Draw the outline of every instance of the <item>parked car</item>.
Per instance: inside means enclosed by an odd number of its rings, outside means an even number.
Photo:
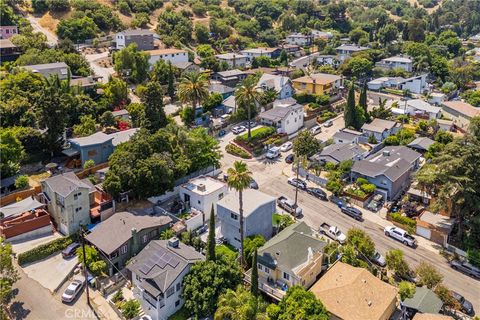
[[[324,123],[324,127],[331,127],[333,124],[332,120],[328,120]]]
[[[317,125],[313,127],[310,130],[310,132],[313,134],[311,135],[315,135],[321,132],[321,128],[322,129],[320,125]]]
[[[257,123],[254,121],[249,121],[251,122],[246,122],[245,125],[246,128],[250,127],[250,129],[251,129],[257,126]]]
[[[314,196],[315,197],[320,199],[326,201],[328,200],[326,192],[319,188],[307,188],[307,193]]]
[[[266,158],[271,160],[275,159],[280,156],[280,148],[278,147],[272,147],[267,151]]]
[[[64,301],[65,303],[72,302],[81,291],[85,282],[84,280],[78,279],[74,279],[69,285],[66,289],[61,298],[63,303]]]
[[[289,154],[285,159],[285,162],[289,164],[293,163],[294,159],[294,155],[293,154]]]
[[[281,145],[280,149],[282,152],[286,152],[292,149],[293,145],[293,143],[289,141],[287,142],[286,142],[282,145]]]
[[[467,262],[463,262],[458,260],[453,260],[450,262],[450,266],[454,269],[462,272],[470,276],[475,278],[480,279],[480,269],[474,266]]]
[[[291,200],[288,198],[284,196],[280,196],[277,200],[277,202],[278,206],[294,216],[297,217],[302,214],[302,209]]]
[[[141,320],[153,320],[151,319],[153,318],[148,315],[143,315],[143,316],[138,319]]]
[[[454,291],[451,291],[452,297],[459,303],[461,307],[461,311],[466,314],[473,317],[475,314],[473,306],[471,302],[467,300],[460,294]]]
[[[396,274],[394,275],[398,280],[403,281],[407,281],[416,284],[419,282],[419,279],[415,272],[412,270],[408,270],[407,273],[403,274]]]
[[[345,204],[347,203],[347,199],[335,196],[333,194],[329,196],[329,200],[334,203],[340,208]]]
[[[338,227],[329,225],[329,224],[325,222],[320,225],[320,229],[319,232],[324,235],[325,235],[334,240],[340,242],[338,243],[344,244],[346,241],[346,236],[343,232],[342,233]]]
[[[247,130],[246,129],[244,126],[236,126],[232,128],[232,132],[235,134],[239,134]]]
[[[412,247],[412,248],[416,247],[417,243],[416,239],[410,235],[409,236],[408,232],[400,228],[392,226],[388,226],[384,228],[385,235],[401,242],[408,246]]]
[[[307,186],[306,182],[300,179],[291,177],[291,178],[288,179],[288,183],[293,186],[297,187],[303,190],[304,190],[308,187]]]
[[[65,259],[75,256],[76,252],[76,251],[80,246],[80,244],[75,242],[65,248],[62,252],[62,257]]]
[[[369,211],[377,212],[382,207],[383,201],[383,196],[379,194],[376,194],[367,206],[367,209],[371,210]]]
[[[258,183],[253,179],[252,179],[249,186],[251,189],[258,189],[259,187],[258,188]]]
[[[384,267],[386,266],[386,262],[384,256],[382,256],[379,252],[375,252],[375,253],[371,260],[376,264],[382,267]]]
[[[362,213],[360,210],[349,205],[347,205],[341,207],[341,212],[349,216],[350,216],[359,221],[362,221]]]

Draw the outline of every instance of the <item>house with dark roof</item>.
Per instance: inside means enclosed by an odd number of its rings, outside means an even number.
[[[427,151],[431,145],[435,143],[435,141],[427,137],[419,137],[415,139],[410,143],[407,146],[421,153],[423,153]]]
[[[370,150],[366,148],[361,145],[354,143],[338,143],[327,146],[320,152],[309,158],[312,161],[325,164],[326,163],[340,164],[338,163],[349,160],[357,161],[361,160],[367,156]]]
[[[8,39],[1,39],[0,37],[0,52],[1,60],[2,62],[7,61],[15,61],[18,57],[20,54],[20,52],[16,45],[15,45]]]
[[[384,196],[387,200],[393,200],[400,195],[402,191],[409,187],[411,172],[417,169],[419,165],[419,161],[421,154],[405,146],[388,146],[360,161],[354,162],[351,171],[351,179],[355,180],[361,176],[377,187],[376,191]]]
[[[362,138],[362,132],[345,128],[334,133],[333,137],[332,138],[335,144],[342,143],[358,143],[360,138],[361,136]]]
[[[234,94],[235,90],[234,88],[223,84],[221,82],[215,81],[211,81],[209,87],[209,92],[212,93],[218,93],[222,95],[223,99],[226,99]]]
[[[115,35],[116,49],[119,50],[129,46],[130,44],[135,43],[138,50],[154,50],[154,33],[147,29],[128,29],[119,32]]]
[[[81,226],[86,226],[91,222],[90,213],[90,195],[92,186],[79,179],[73,172],[68,172],[63,174],[53,176],[41,181],[42,195],[43,201],[48,207],[48,211],[54,220],[56,225],[56,229],[65,235],[70,235],[78,231]]]
[[[401,128],[401,124],[394,121],[387,120],[376,118],[369,123],[365,123],[361,128],[363,135],[368,138],[373,135],[375,139],[379,142],[383,141],[383,140],[391,135],[396,134]]]
[[[273,108],[263,112],[259,114],[258,118],[262,124],[272,126],[277,128],[277,132],[281,133],[292,134],[296,132],[303,127],[304,121],[304,110],[303,106],[299,104],[293,99],[275,100]]]
[[[244,236],[247,237],[253,235],[261,235],[268,240],[272,236],[273,230],[273,226],[272,219],[273,215],[276,211],[276,199],[260,191],[250,188],[243,191]],[[239,220],[240,218],[238,196],[238,192],[230,192],[216,203],[216,210],[217,218],[220,228],[221,233],[227,242],[236,248],[240,248],[240,224]]]
[[[23,66],[21,67],[34,73],[38,73],[47,78],[53,75],[57,75],[60,80],[64,80],[68,78],[68,73],[69,75],[70,70],[68,66],[65,62],[57,62],[53,63],[48,63],[44,64],[30,65]]]
[[[205,257],[193,248],[182,243],[177,238],[173,238],[169,240],[158,240],[152,241],[137,255],[132,260],[126,268],[131,272],[134,296],[141,302],[142,308],[153,320],[162,320],[167,319],[173,314],[183,307],[184,299],[181,295],[183,287],[183,280],[190,270],[193,264],[197,262],[204,261]]]
[[[107,261],[110,275],[114,274],[124,268],[126,263],[129,259],[137,254],[152,240],[158,239],[161,232],[169,228],[172,221],[171,217],[165,216],[138,215],[128,212],[117,212],[113,216],[97,225],[85,238],[90,244],[94,246],[101,252],[100,256]]]
[[[258,249],[258,261],[259,289],[276,300],[280,300],[285,294],[287,288],[295,285],[299,285],[307,289],[316,281],[317,276],[321,273],[324,256],[323,250],[327,243],[316,237],[312,229],[304,222],[298,222],[287,227],[274,237],[265,243],[262,247]]]
[[[234,70],[223,71],[214,73],[212,76],[212,80],[216,81],[226,86],[233,87],[234,87],[239,83],[245,79],[248,75],[247,73],[238,69],[232,69]]]
[[[441,299],[431,290],[425,287],[416,287],[415,293],[412,298],[406,298],[402,303],[402,304],[410,314],[414,316],[418,313],[424,314],[439,314],[443,307],[443,303]]]

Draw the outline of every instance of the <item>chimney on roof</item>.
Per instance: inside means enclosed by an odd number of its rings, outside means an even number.
[[[179,239],[177,237],[173,237],[168,240],[168,246],[172,248],[178,248],[179,244]]]
[[[199,183],[197,187],[198,191],[203,192],[207,191],[206,190],[206,188],[205,184],[201,183],[200,185]]]
[[[390,156],[390,151],[388,150],[384,150],[382,154],[384,154],[382,155],[386,157]]]

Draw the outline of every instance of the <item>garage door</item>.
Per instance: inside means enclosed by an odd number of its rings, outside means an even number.
[[[431,231],[429,229],[418,226],[417,225],[416,231],[417,235],[419,235],[427,239],[430,239],[431,235]]]

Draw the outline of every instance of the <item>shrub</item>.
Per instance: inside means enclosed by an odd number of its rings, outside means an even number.
[[[374,192],[376,190],[376,186],[374,184],[366,183],[368,184],[364,184],[360,186],[361,190],[365,192],[366,194],[370,194]]]
[[[66,248],[66,247],[72,243],[77,239],[77,234],[66,237],[57,239],[34,248],[25,252],[18,254],[18,264],[22,265],[43,259]]]
[[[322,94],[324,95],[320,95],[316,96],[316,103],[318,103],[320,105],[325,106],[329,104],[330,98],[328,95]]]
[[[362,185],[367,184],[369,183],[367,179],[360,177],[356,180],[356,184],[361,187]]]
[[[24,175],[20,175],[20,176],[16,178],[15,183],[15,187],[18,189],[23,189],[29,187],[29,180],[28,176]]]
[[[322,123],[326,121],[335,117],[336,115],[336,113],[330,111],[326,111],[321,114],[321,115],[317,117],[317,122]]]
[[[392,220],[398,223],[405,225],[411,229],[408,230],[409,232],[416,227],[416,220],[405,216],[403,216],[399,213],[392,213],[390,216]]]
[[[273,127],[261,127],[255,129],[251,131],[251,142],[256,142],[262,139],[266,138],[275,133],[276,133],[276,129]],[[235,138],[236,141],[240,141],[247,142],[248,140],[248,133],[245,133]]]
[[[84,169],[89,169],[95,166],[95,164],[94,160],[90,159],[86,161],[85,161],[84,165]]]
[[[141,310],[139,301],[134,299],[131,299],[122,304],[121,309],[122,315],[127,319],[132,319],[136,317],[140,314],[140,310]]]
[[[335,194],[336,195],[338,195],[341,191],[343,187],[340,181],[336,180],[329,180],[326,185],[327,190],[328,190]]]
[[[232,144],[230,144],[225,147],[226,152],[227,152],[235,156],[242,157],[240,158],[246,159],[250,159],[251,157],[251,155],[246,151],[242,148],[238,147],[239,146]]]
[[[113,301],[111,302],[118,303],[116,302],[120,301],[124,300],[123,292],[121,288],[114,294],[114,295],[111,300]]]
[[[345,193],[351,195],[361,198],[362,198],[366,197],[366,193],[362,190],[360,189],[356,189],[350,188],[346,190]]]

